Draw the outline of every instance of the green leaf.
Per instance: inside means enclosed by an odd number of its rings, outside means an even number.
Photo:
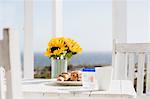
[[[68,53],[64,56],[67,57],[69,59],[71,59],[73,54],[71,52],[69,53]]]

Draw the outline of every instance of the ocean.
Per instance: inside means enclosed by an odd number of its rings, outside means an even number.
[[[111,52],[85,52],[87,53],[78,54],[73,56],[71,60],[68,61],[68,64],[70,64],[74,66],[83,65],[110,65],[112,62],[112,57]],[[48,57],[44,56],[44,53],[34,53],[34,64],[35,68],[37,66],[41,67],[42,66],[50,66],[50,61]]]

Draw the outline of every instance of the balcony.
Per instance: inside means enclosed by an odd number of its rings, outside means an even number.
[[[5,70],[1,67],[0,90],[0,97],[3,99],[25,99],[29,98],[34,99],[38,99],[42,98],[45,99],[52,98],[56,99],[81,98],[90,98],[94,99],[103,98],[111,99],[116,98],[120,99],[125,98],[129,98],[148,99],[150,91],[150,70],[149,64],[150,59],[149,50],[150,46],[149,42],[150,36],[149,24],[150,2],[147,0],[142,1],[142,0],[137,1],[131,0],[95,0],[95,2],[90,0],[86,1],[83,0],[79,7],[69,11],[66,6],[71,7],[75,4],[81,1],[75,1],[72,3],[66,0],[45,0],[45,3],[43,5],[50,3],[51,9],[51,18],[52,18],[49,22],[45,22],[44,24],[49,23],[52,25],[46,24],[51,27],[52,36],[48,38],[57,37],[71,35],[69,36],[82,41],[81,42],[85,48],[91,50],[92,49],[98,51],[104,47],[109,46],[104,49],[104,51],[108,48],[112,48],[111,52],[112,56],[112,66],[114,70],[113,79],[110,91],[89,91],[81,89],[82,90],[76,90],[76,88],[79,89],[78,87],[70,88],[69,86],[65,87],[58,87],[53,84],[53,79],[34,79],[34,40],[35,32],[41,31],[39,28],[47,27],[41,25],[36,28],[34,27],[38,23],[36,19],[36,13],[35,9],[40,12],[39,16],[43,14],[46,16],[43,10],[41,11],[35,8],[39,5],[32,0],[12,1],[7,1],[1,0],[0,7],[3,9],[0,9],[0,27],[3,33],[0,37],[3,36],[0,42],[0,64]],[[95,36],[94,32],[99,33],[103,31],[106,36],[109,41],[104,44],[102,44],[106,42],[101,42],[100,46],[101,45],[106,45],[104,46],[96,47],[100,45],[94,43],[101,37]],[[75,29],[67,26],[72,25],[73,27],[82,24],[81,27],[85,29],[84,37],[81,37],[80,32],[80,26],[75,28],[80,33],[75,35],[63,33],[70,31]],[[75,16],[80,24],[76,25],[70,24],[71,22],[78,23],[74,18],[75,21],[71,21],[72,13],[80,10],[85,11],[84,14],[89,16],[85,17],[81,12],[79,16]],[[98,21],[96,16],[99,11],[104,13],[99,16],[105,15],[111,20],[106,20],[101,24],[93,23]],[[21,43],[23,54],[23,67],[21,67],[21,63],[19,60],[21,59],[20,55],[21,49],[20,51],[19,43]],[[96,15],[92,9],[95,6],[91,6],[91,9],[88,9],[90,4],[95,4],[95,5],[97,11]],[[99,10],[97,4],[101,4],[101,6],[108,6],[108,8]],[[90,49],[89,47],[85,46],[87,43],[94,46],[94,47]],[[91,44],[88,41],[91,36],[95,37],[95,39],[92,38]],[[22,15],[23,17],[15,19],[15,17]],[[90,13],[86,13],[87,9],[92,11]],[[91,17],[89,23],[87,22],[86,17],[87,19]],[[94,31],[93,34],[91,32],[90,35],[87,31]],[[87,7],[83,8],[84,3],[86,3]],[[131,12],[135,12],[138,16],[137,17]],[[23,20],[19,24],[17,20]],[[15,12],[10,12],[13,8]],[[101,31],[99,31],[99,27],[102,27]],[[18,10],[19,6],[23,8]],[[24,39],[23,40],[19,40],[20,37]],[[39,4],[43,2],[39,0]],[[69,19],[67,16],[71,16],[69,21]],[[91,28],[93,29],[89,29],[88,24]],[[109,36],[108,37],[107,32],[109,32]],[[66,25],[68,21],[69,25]],[[89,25],[90,22],[93,25]],[[105,22],[110,24],[104,24]],[[45,20],[40,18],[38,19]],[[23,68],[23,71],[20,69]],[[101,19],[101,21],[105,19]],[[86,28],[85,24],[87,24]],[[36,38],[38,41],[40,40]],[[5,78],[7,79],[5,82]]]

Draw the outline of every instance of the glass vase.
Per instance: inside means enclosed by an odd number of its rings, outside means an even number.
[[[54,79],[52,78],[57,78],[59,74],[61,74],[63,72],[67,72],[67,59],[57,59],[51,58],[51,78]]]

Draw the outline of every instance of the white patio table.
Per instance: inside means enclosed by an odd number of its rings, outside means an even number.
[[[54,80],[44,80],[38,79],[36,80],[24,80],[23,83],[22,89],[23,91],[24,99],[132,99],[136,98],[136,93],[133,87],[133,85],[131,81],[125,80],[113,80],[111,86],[110,90],[108,91],[84,91],[80,89],[83,89],[82,86],[60,86],[56,85]]]

